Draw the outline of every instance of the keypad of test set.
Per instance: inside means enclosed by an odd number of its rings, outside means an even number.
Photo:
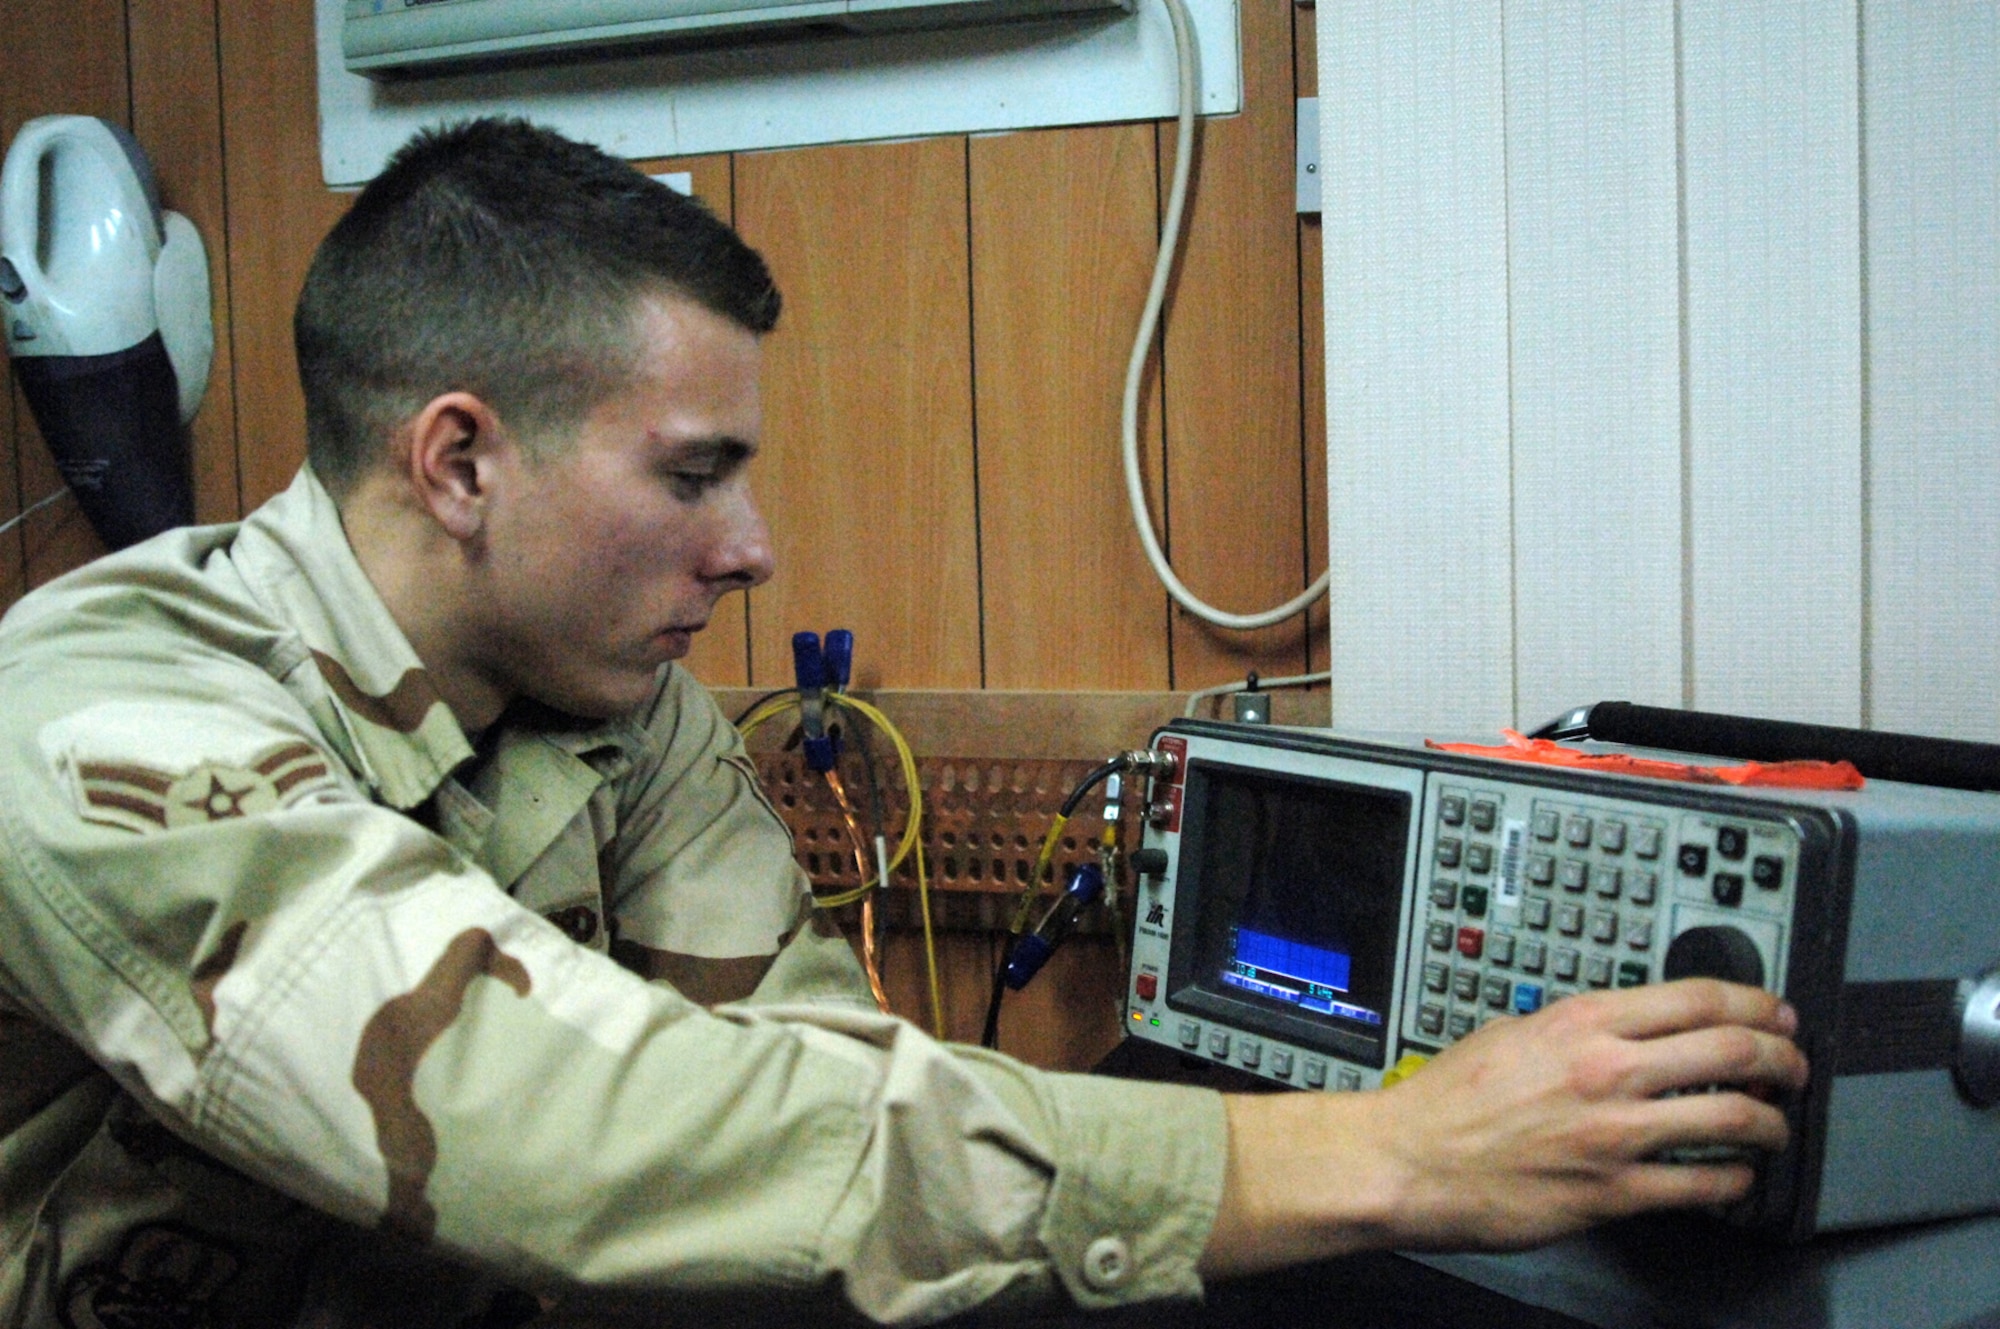
[[[1403,1035],[1421,1042],[1448,1043],[1501,1016],[1531,1013],[1554,1000],[1593,988],[1636,986],[1659,979],[1676,900],[1711,914],[1789,916],[1798,841],[1786,828],[1742,818],[1508,786],[1434,784],[1427,802],[1415,933],[1407,976]]]

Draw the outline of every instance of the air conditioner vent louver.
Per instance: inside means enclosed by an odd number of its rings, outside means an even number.
[[[775,35],[817,27],[860,32],[931,27],[1112,10],[1131,11],[1135,0],[346,0],[342,38],[346,68],[376,78],[436,71],[440,68],[549,57],[568,57],[591,52],[752,35]]]

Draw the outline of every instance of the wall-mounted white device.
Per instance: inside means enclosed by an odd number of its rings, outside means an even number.
[[[1135,0],[346,0],[341,41],[347,69],[376,78],[424,72],[427,67],[448,67],[750,33],[816,27],[859,32],[942,26],[1105,10],[1131,11]]]
[[[31,119],[16,136],[0,169],[0,314],[15,375],[61,473],[105,545],[116,549],[195,519],[185,427],[205,394],[214,350],[209,268],[203,243],[191,220],[162,207],[150,162],[127,130],[93,116],[57,115]]]

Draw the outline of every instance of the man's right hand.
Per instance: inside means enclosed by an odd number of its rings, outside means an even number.
[[[1793,1042],[1797,1015],[1773,994],[1708,978],[1570,997],[1533,1016],[1498,1021],[1442,1053],[1410,1079],[1376,1093],[1248,1095],[1228,1099],[1231,1153],[1222,1206],[1201,1266],[1208,1277],[1227,1276],[1370,1248],[1511,1249],[1543,1243],[1600,1221],[1658,1208],[1709,1206],[1739,1199],[1753,1183],[1750,1163],[1661,1163],[1661,1152],[1681,1146],[1719,1144],[1775,1151],[1788,1141],[1784,1115],[1768,1100],[1802,1089],[1807,1061]],[[1732,1086],[1714,1093],[1676,1093],[1715,1085]]]

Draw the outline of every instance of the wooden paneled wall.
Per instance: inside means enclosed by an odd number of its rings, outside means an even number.
[[[766,345],[766,456],[756,482],[778,546],[779,576],[721,614],[694,654],[696,671],[717,684],[778,685],[787,680],[792,631],[854,628],[859,682],[896,687],[1173,689],[1324,664],[1324,617],[1245,636],[1214,632],[1168,606],[1132,531],[1118,464],[1118,403],[1130,341],[1155,253],[1174,127],[1145,123],[645,162],[649,170],[691,170],[697,192],[767,255],[787,296],[787,315]],[[194,433],[200,519],[230,520],[286,485],[303,455],[303,409],[290,350],[290,309],[314,246],[346,204],[319,179],[311,5],[304,0],[87,0],[62,6],[0,0],[9,45],[0,82],[0,135],[41,114],[81,111],[130,125],[155,160],[167,205],[192,217],[210,248],[219,354]],[[1244,113],[1205,122],[1187,238],[1141,420],[1154,509],[1184,581],[1225,609],[1259,609],[1295,593],[1324,562],[1318,226],[1293,214],[1293,99],[1312,92],[1313,10],[1281,0],[1243,6]],[[73,503],[59,501],[0,539],[0,604],[101,552]],[[0,521],[59,484],[17,392],[0,423]]]
[[[857,683],[865,687],[1162,691],[1325,666],[1325,614],[1248,636],[1216,633],[1168,606],[1133,533],[1118,458],[1119,404],[1130,341],[1154,263],[1175,127],[1144,123],[645,162],[646,169],[690,171],[696,192],[766,254],[786,295],[786,316],[767,344],[765,453],[756,480],[777,546],[779,574],[751,597],[729,597],[690,662],[713,685],[768,687],[788,682],[792,631],[847,626],[857,633]],[[166,205],[193,218],[210,249],[217,338],[215,372],[193,430],[200,520],[231,520],[287,485],[303,456],[303,409],[291,354],[290,311],[313,249],[348,201],[321,184],[309,0],[0,0],[0,136],[42,113],[85,112],[131,126],[156,163]],[[1144,398],[1142,435],[1155,516],[1184,581],[1220,608],[1258,610],[1291,596],[1324,566],[1325,455],[1318,221],[1294,215],[1294,97],[1313,93],[1314,11],[1285,0],[1243,5],[1244,113],[1204,123],[1186,241]],[[1043,1064],[1084,1065],[1118,1035],[1109,947],[1078,943],[1015,1005],[1004,1046]],[[73,503],[62,500],[0,538],[0,604],[102,552]],[[60,484],[17,391],[0,414],[0,521]],[[945,942],[956,1034],[975,1033],[993,942],[970,934]],[[921,1011],[914,951],[898,942],[888,958],[899,1011]]]

